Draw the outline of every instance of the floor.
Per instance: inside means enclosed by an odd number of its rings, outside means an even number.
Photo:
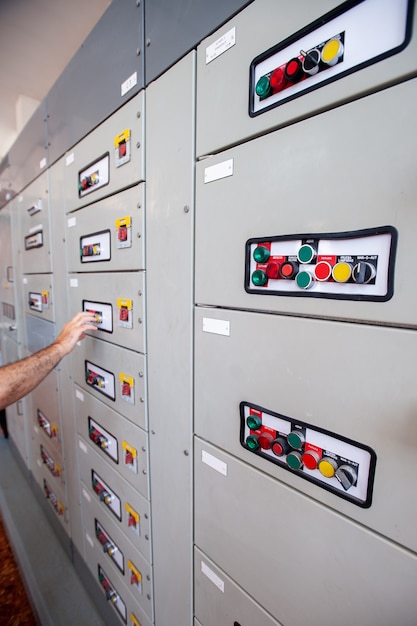
[[[0,512],[33,608],[42,626],[106,626],[100,616],[79,579],[74,567],[51,528],[11,450],[10,440],[1,435],[0,440]]]

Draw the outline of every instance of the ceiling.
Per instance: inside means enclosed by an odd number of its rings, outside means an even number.
[[[19,132],[48,92],[77,50],[110,4],[112,0],[0,0],[0,162],[14,142]]]

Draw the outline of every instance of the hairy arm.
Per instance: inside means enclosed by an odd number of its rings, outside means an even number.
[[[79,313],[66,324],[57,338],[51,345],[28,357],[0,368],[0,409],[12,404],[26,395],[34,389],[62,359],[66,355],[72,351],[78,341],[84,337],[85,330],[95,330],[96,326],[92,324],[94,317],[91,313]]]

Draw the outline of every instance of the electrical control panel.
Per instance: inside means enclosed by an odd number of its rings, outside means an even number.
[[[25,312],[35,316],[52,322],[56,321],[54,305],[53,288],[52,276],[43,274],[31,274],[26,275],[22,278],[25,308]]]
[[[31,274],[52,273],[50,220],[49,215],[48,184],[47,173],[44,172],[24,190],[20,193],[16,200],[20,226],[21,240],[18,245],[21,252],[21,269],[24,274]]]
[[[67,220],[68,264],[70,272],[91,272],[137,270],[144,269],[143,235],[144,231],[143,223],[144,215],[144,185],[137,185],[68,215]]]
[[[410,273],[406,250],[413,246],[413,181],[404,171],[402,158],[412,162],[415,148],[410,138],[410,125],[414,125],[411,103],[416,96],[416,80],[402,84],[314,117],[202,160],[196,165],[196,302],[218,306],[323,317],[415,326],[416,294],[405,277]],[[401,147],[395,159],[379,159],[387,142]],[[400,99],[404,108],[403,115],[396,114]],[[394,179],[402,182],[394,189],[392,185]],[[304,172],[308,177],[308,184],[302,183]],[[384,128],[384,137],[379,131],[382,124]]]
[[[195,339],[195,431],[198,436],[276,480],[410,550],[416,550],[413,501],[404,497],[404,477],[417,471],[417,460],[410,454],[406,439],[393,433],[409,432],[410,407],[417,403],[417,391],[412,381],[417,337],[415,331],[307,318],[204,307],[197,307]],[[349,500],[353,486],[346,489],[336,476],[337,468],[345,466],[339,477],[346,487],[357,471],[357,486],[362,492],[358,499]],[[265,427],[251,433],[247,421],[251,406],[254,410],[253,425],[265,417]],[[291,442],[301,444],[302,437],[306,440],[299,448],[290,446],[285,439],[294,431]],[[397,485],[390,492],[390,507],[386,505],[386,485]],[[271,516],[279,515],[280,505],[270,504]],[[306,442],[312,445],[303,461]],[[323,463],[325,477],[318,467],[319,461]],[[315,480],[302,480],[306,475]],[[247,402],[241,410],[241,401]],[[395,427],[391,417],[395,414]],[[332,483],[334,490],[327,490]]]
[[[112,521],[117,531],[112,529],[112,538],[120,544],[123,540],[123,537],[132,543],[139,551],[148,563],[152,563],[151,551],[150,510],[150,502],[136,490],[119,474],[112,469],[107,462],[90,444],[79,438],[78,443],[82,489],[82,505],[85,520],[97,517],[104,524],[106,519],[107,527],[110,533]]]
[[[65,185],[67,200],[66,212],[71,212],[89,203],[94,202],[139,182],[144,180],[143,138],[144,106],[144,91],[134,97],[76,145],[65,157]]]
[[[383,227],[356,232],[318,235],[313,234],[255,239],[249,240],[246,244],[245,288],[248,293],[283,295],[311,295],[318,297],[338,298],[356,300],[387,301],[393,296],[394,265],[397,236],[395,229],[388,227]]]
[[[91,394],[134,423],[146,430],[146,381],[145,356],[140,354],[94,338],[87,336],[82,342],[71,354],[75,382],[86,392]],[[129,385],[129,393],[126,392]]]
[[[276,128],[281,128],[401,82],[414,75],[416,70],[416,40],[410,37],[416,26],[417,17],[413,8],[413,0],[383,0],[382,4],[373,0],[356,0],[344,2],[337,0],[325,0],[300,6],[283,0],[256,0],[202,42],[197,50],[197,156],[210,155]]]
[[[107,341],[145,354],[145,315],[144,272],[123,272],[111,273],[101,273],[98,281],[96,273],[69,274],[69,282],[70,310],[72,315],[81,310],[94,312],[97,331],[87,331],[92,337]],[[106,283],[105,300],[103,296],[102,280]]]
[[[354,0],[341,5],[270,49],[262,53],[251,62],[249,113],[253,116],[279,105],[307,92],[339,79],[400,52],[408,45],[411,33],[411,2],[404,0],[397,2],[384,2],[384,20],[380,21],[381,7],[378,3],[367,0],[360,2]],[[379,22],[380,26],[374,36],[370,38],[368,24]]]
[[[360,506],[369,507],[372,501],[372,491],[376,460],[376,454],[372,449],[314,426],[246,402],[240,402],[240,442],[242,446],[265,459],[289,470],[296,472],[300,476]]]
[[[364,526],[300,494],[296,489],[290,489],[284,484],[265,475],[262,470],[255,469],[235,456],[197,437],[195,441],[195,544],[200,551],[205,554],[241,588],[250,591],[250,598],[259,604],[282,625],[295,626],[303,622],[313,626],[333,626],[336,614],[338,623],[347,626],[352,622],[362,623],[369,607],[369,598],[379,598],[372,610],[372,622],[412,624],[417,610],[414,581],[415,557],[410,551],[398,549],[397,542],[389,541],[378,533],[364,532]],[[295,579],[297,583],[296,605],[288,599],[293,598]],[[320,610],[317,598],[325,599],[325,610]],[[233,532],[225,532],[224,525],[225,518]],[[262,574],[257,566],[262,553]],[[402,581],[399,586],[392,581]]]
[[[86,393],[80,387],[76,387],[74,391],[77,421],[77,430],[84,440],[89,442],[99,454],[111,464],[110,465],[147,498],[149,494],[148,485],[149,470],[148,465],[148,449],[146,432],[128,420],[123,420],[120,415],[91,395]]]

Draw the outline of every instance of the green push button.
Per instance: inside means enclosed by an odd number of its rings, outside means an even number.
[[[264,286],[267,282],[268,279],[266,273],[261,270],[255,270],[252,274],[252,283],[256,286]]]
[[[293,470],[299,470],[302,466],[301,454],[299,452],[293,451],[288,454],[286,458],[286,462],[289,468]]]
[[[290,446],[295,449],[300,449],[303,445],[305,440],[304,435],[301,431],[292,431],[287,435],[287,440]]]
[[[262,423],[262,420],[260,416],[253,414],[252,414],[247,417],[246,421],[247,425],[250,430],[257,430],[261,427]]]
[[[313,259],[314,259],[316,255],[316,251],[312,246],[308,244],[303,244],[300,248],[297,255],[300,262],[303,263],[311,263]]]
[[[308,289],[312,286],[313,282],[313,277],[311,273],[307,271],[303,270],[296,275],[295,281],[297,285],[300,289]]]
[[[258,441],[258,437],[254,435],[249,435],[246,439],[246,444],[249,449],[253,451],[258,449],[260,446],[259,442]]]
[[[256,94],[261,98],[265,98],[270,95],[270,94],[272,90],[269,79],[267,76],[262,76],[258,81],[255,88]]]
[[[259,246],[254,249],[253,256],[254,260],[258,263],[265,263],[269,260],[270,256],[270,252],[269,249],[264,246]]]

